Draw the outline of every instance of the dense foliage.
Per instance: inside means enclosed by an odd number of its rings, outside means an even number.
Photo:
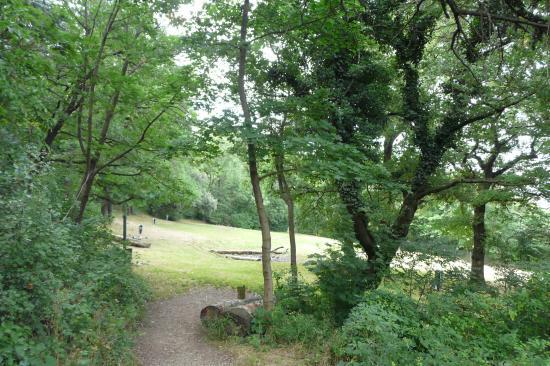
[[[7,0],[0,3],[0,210],[4,218],[0,224],[0,364],[116,364],[130,362],[130,329],[147,296],[143,285],[132,273],[127,254],[108,232],[114,209],[140,209],[163,219],[193,218],[216,224],[261,229],[265,310],[258,312],[251,344],[302,344],[313,363],[405,365],[422,364],[544,364],[548,362],[549,224],[549,158],[548,7],[543,1],[499,0],[437,0],[203,1],[188,15],[185,1],[84,0],[46,1]],[[272,310],[271,230],[289,230],[291,279],[279,288],[278,305]],[[295,231],[326,235],[337,243],[306,263],[315,280],[304,284],[298,277]],[[484,263],[493,264],[498,273],[489,279]],[[177,27],[178,36],[166,33],[166,22]]]
[[[535,275],[521,285],[521,289],[503,294],[496,288],[485,288],[483,292],[476,291],[463,280],[447,282],[443,290],[432,289],[433,279],[431,275],[429,289],[422,289],[419,284],[424,282],[424,277],[416,271],[411,276],[416,276],[413,296],[402,288],[403,281],[398,281],[399,287],[391,284],[357,297],[356,304],[340,328],[334,321],[334,292],[326,292],[323,286],[282,281],[278,289],[278,304],[274,311],[267,313],[260,312],[255,319],[254,334],[249,341],[253,345],[265,344],[276,347],[288,344],[299,344],[303,346],[306,359],[312,364],[369,365],[488,365],[507,363],[518,365],[545,365],[550,356],[548,352],[549,314],[545,305],[548,301],[548,279],[543,275]],[[351,291],[343,291],[338,296],[351,296]],[[344,275],[338,280],[342,282],[350,276]],[[401,276],[398,271],[392,275]]]
[[[0,365],[111,364],[130,363],[132,358],[130,331],[148,296],[145,285],[132,273],[128,254],[121,246],[112,244],[111,235],[101,219],[96,217],[80,225],[62,219],[66,212],[63,184],[54,167],[45,166],[36,174],[37,164],[28,157],[39,153],[32,145],[21,145],[15,136],[2,133],[0,139],[7,158],[1,161],[0,208],[4,215],[0,232]]]
[[[200,164],[192,163],[187,161],[173,162],[173,171],[177,171],[178,179],[182,180],[179,186],[185,192],[176,192],[163,197],[162,188],[154,195],[148,196],[137,204],[143,206],[149,213],[157,217],[175,220],[182,218],[188,218],[201,220],[214,224],[232,226],[242,228],[255,229],[259,228],[253,197],[250,191],[248,179],[245,165],[238,156],[226,151],[222,156],[218,156]],[[282,202],[273,188],[266,181],[266,205],[269,215],[271,226],[275,231],[285,231],[287,227],[285,210]]]

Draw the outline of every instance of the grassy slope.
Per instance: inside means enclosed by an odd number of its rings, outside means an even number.
[[[226,250],[260,250],[261,236],[259,231],[212,225],[190,220],[184,220],[173,222],[157,219],[157,224],[153,226],[151,217],[144,215],[131,215],[128,222],[128,235],[137,235],[139,223],[144,225],[143,235],[146,241],[152,243],[151,248],[145,249],[133,248],[136,271],[149,281],[157,298],[167,298],[183,291],[194,284],[210,284],[218,286],[235,286],[244,285],[253,290],[260,291],[262,286],[261,263],[257,262],[232,260],[210,252],[211,249]],[[303,262],[309,254],[322,251],[326,243],[330,243],[331,239],[299,234],[297,238],[298,261]],[[288,233],[272,232],[272,248],[281,246],[289,248]],[[122,233],[122,221],[119,215],[114,221],[112,230],[116,233]],[[287,270],[289,263],[273,263],[273,270],[278,271]],[[307,276],[302,266],[301,272]]]

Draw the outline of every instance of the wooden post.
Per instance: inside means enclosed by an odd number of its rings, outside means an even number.
[[[437,270],[436,269],[433,284],[433,289],[437,291],[440,291],[442,287],[443,283],[443,271]]]
[[[132,248],[125,248],[125,251],[128,257],[128,260],[131,264],[132,260],[132,256],[133,252]]]
[[[123,207],[123,239],[124,241],[127,240],[127,209],[125,204]]]
[[[238,299],[245,299],[246,295],[246,288],[244,285],[242,286],[237,287],[238,297]]]

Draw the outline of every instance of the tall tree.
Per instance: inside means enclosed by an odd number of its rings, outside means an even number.
[[[98,175],[138,176],[143,167],[136,166],[131,168],[135,150],[147,151],[146,145],[149,137],[163,135],[154,132],[154,125],[184,118],[173,113],[178,109],[185,110],[186,106],[182,104],[188,97],[193,87],[193,77],[188,68],[178,68],[173,65],[173,59],[178,47],[177,40],[164,35],[157,25],[152,8],[147,5],[132,4],[115,0],[107,3],[85,2],[81,4],[77,2],[67,5],[75,24],[75,40],[82,48],[82,60],[78,65],[78,73],[87,77],[77,81],[68,93],[76,101],[76,109],[70,113],[61,111],[46,136],[45,145],[54,151],[53,159],[82,170],[76,197],[78,207],[74,216],[76,222],[82,221]],[[72,102],[60,102],[59,105],[73,105]],[[75,158],[80,153],[81,159]]]
[[[503,46],[495,31],[484,37],[473,37],[480,29],[479,23],[461,31],[470,38],[457,41],[456,36],[446,37],[440,32],[434,37],[436,25],[445,29],[455,25],[445,17],[439,4],[429,3],[407,4],[381,1],[356,3],[346,2],[311,5],[304,17],[313,13],[312,8],[325,6],[324,12],[333,16],[317,24],[307,18],[300,23],[309,25],[298,29],[303,38],[301,42],[283,32],[282,39],[295,41],[306,61],[300,64],[290,57],[281,81],[305,96],[302,110],[313,119],[328,120],[336,136],[333,143],[341,150],[326,173],[334,172],[333,178],[342,200],[351,218],[356,239],[371,261],[370,286],[377,287],[407,233],[421,203],[430,195],[467,182],[442,182],[437,176],[443,171],[446,157],[467,126],[486,123],[488,119],[532,97],[533,85],[519,83],[518,58],[506,59],[516,81],[515,85],[499,75],[498,66],[489,67],[488,62],[496,59]],[[372,212],[364,197],[365,177],[372,174],[372,168],[384,161],[393,160],[390,173],[377,178],[399,182],[402,197],[393,216],[386,218],[382,224],[376,223],[374,234],[371,219]],[[432,79],[424,74],[431,62],[440,65],[439,60],[431,58],[434,52],[443,52],[446,65],[438,67],[443,73]],[[393,143],[401,130],[404,136],[406,154],[400,159],[392,154]],[[388,69],[390,54],[381,52],[392,48],[398,78],[391,78]],[[400,131],[387,131],[387,119],[392,116],[401,117]],[[524,50],[521,40],[523,34],[515,34],[512,50],[520,55]],[[394,82],[392,90],[398,90],[402,100],[399,104],[394,103],[386,87]],[[387,136],[384,155],[378,145],[379,137]],[[325,99],[312,108],[312,94]],[[537,66],[532,63],[521,67],[529,67],[535,75]],[[318,157],[327,155],[325,146]],[[484,80],[480,82],[480,70],[484,71]],[[493,48],[481,51],[481,45]],[[518,93],[522,88],[529,91]],[[370,49],[365,45],[374,44]],[[377,187],[389,186],[385,183]],[[471,56],[466,58],[459,53]]]
[[[488,125],[481,129],[474,126],[467,132],[473,139],[464,147],[465,151],[462,167],[467,178],[478,178],[480,182],[477,186],[477,194],[463,198],[470,201],[473,208],[472,230],[473,236],[473,244],[470,277],[472,281],[481,283],[485,282],[484,269],[487,234],[486,219],[487,206],[491,203],[503,203],[522,199],[525,203],[536,196],[545,189],[540,185],[545,179],[540,174],[541,163],[545,154],[543,150],[545,136],[542,125],[536,122],[540,117],[536,110],[525,113],[521,109],[495,117]]]
[[[249,46],[247,42],[248,20],[250,5],[249,0],[245,0],[242,7],[242,16],[239,47],[239,57],[238,86],[239,98],[244,118],[244,125],[247,136],[247,146],[248,162],[253,193],[255,200],[262,238],[262,267],[264,283],[264,294],[263,301],[265,310],[271,310],[274,304],[272,271],[271,264],[271,238],[269,222],[264,204],[260,182],[260,176],[258,171],[256,145],[253,139],[253,128],[250,110],[248,105],[245,82],[247,49]]]

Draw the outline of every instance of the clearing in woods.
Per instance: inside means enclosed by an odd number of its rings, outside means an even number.
[[[151,244],[150,248],[133,248],[133,260],[135,271],[141,275],[150,283],[155,300],[149,304],[136,346],[136,357],[142,366],[171,366],[274,365],[296,365],[303,364],[288,351],[278,350],[267,352],[258,352],[250,347],[233,345],[229,351],[222,343],[207,341],[205,332],[200,323],[199,314],[202,307],[225,299],[236,298],[236,291],[230,289],[242,285],[253,291],[260,291],[263,282],[260,262],[236,260],[211,252],[211,250],[260,250],[261,237],[259,231],[212,225],[190,220],[174,222],[157,219],[155,225],[151,217],[144,215],[130,215],[128,219],[128,237],[137,237],[139,224],[143,225],[142,240]],[[322,251],[326,244],[334,243],[332,239],[298,234],[298,261],[303,262],[309,254]],[[288,233],[272,232],[273,247],[289,248]],[[115,234],[122,234],[122,219],[120,215],[115,218],[112,228]],[[289,263],[275,262],[273,266],[275,271],[286,271]],[[308,277],[301,265],[300,271]]]
[[[192,220],[182,220],[175,222],[157,219],[154,225],[152,217],[140,214],[128,216],[128,238],[139,237],[139,225],[143,225],[142,241],[152,244],[150,248],[133,248],[133,258],[134,270],[149,282],[153,291],[154,302],[150,303],[137,345],[136,355],[143,366],[162,365],[216,365],[293,365],[302,363],[292,356],[292,350],[285,352],[274,351],[266,352],[257,352],[250,347],[232,345],[230,352],[218,343],[207,342],[199,317],[200,308],[225,299],[236,298],[235,287],[244,285],[251,291],[261,292],[262,280],[261,262],[236,260],[212,252],[212,250],[260,251],[261,231],[208,224]],[[336,242],[332,239],[308,235],[297,234],[297,254],[300,272],[306,279],[312,277],[301,264],[310,254],[322,252],[327,246]],[[272,232],[272,248],[283,247],[283,251],[289,248],[288,234],[284,232]],[[122,234],[122,218],[118,215],[111,226],[115,234]],[[272,262],[273,270],[282,272],[289,270],[289,262]],[[495,280],[497,276],[493,267],[485,266],[488,281]],[[420,271],[426,270],[426,265],[422,263],[411,264]],[[457,259],[455,265],[466,266],[466,262]],[[407,257],[405,263],[415,255]]]
[[[209,251],[214,250],[261,250],[261,231],[206,224],[202,222],[190,220],[182,220],[175,222],[157,219],[155,225],[151,216],[143,215],[129,215],[128,220],[128,237],[138,237],[138,225],[143,224],[142,240],[151,243],[151,248],[133,248],[133,260],[136,272],[143,276],[151,285],[156,299],[164,299],[172,297],[198,285],[226,286],[235,288],[242,285],[254,291],[260,291],[263,282],[260,262],[233,260]],[[307,235],[297,234],[297,251],[298,261],[303,262],[310,254],[323,251],[326,244],[335,242],[331,239]],[[282,247],[289,248],[288,234],[283,232],[272,232],[272,248]],[[120,235],[122,231],[122,219],[119,214],[113,222],[113,232]],[[289,263],[273,262],[274,271],[286,271],[289,267]],[[308,276],[307,272],[302,268],[301,274]]]
[[[268,353],[256,352],[249,347],[237,348],[232,344],[231,351],[220,349],[220,344],[208,343],[199,320],[200,308],[225,299],[236,298],[235,287],[244,285],[251,291],[261,292],[262,280],[261,262],[237,260],[212,252],[213,250],[260,251],[261,231],[208,224],[192,220],[182,220],[175,222],[157,219],[154,225],[152,217],[145,215],[130,215],[127,224],[129,238],[139,236],[139,225],[143,225],[142,241],[152,244],[150,248],[133,248],[133,269],[150,283],[155,300],[149,306],[135,353],[143,365],[242,365],[251,364],[272,365],[283,364],[289,366],[297,363],[290,352],[278,354],[272,350]],[[336,243],[332,239],[301,234],[297,234],[297,254],[300,273],[307,279],[313,276],[303,268],[302,264],[309,254],[322,252],[327,246]],[[272,232],[272,248],[283,247],[283,251],[289,248],[288,234],[284,232]],[[413,264],[415,256],[411,253],[400,263],[414,266],[420,272],[431,266],[421,262]],[[271,263],[275,272],[289,272],[289,261]],[[122,234],[122,219],[119,214],[113,222],[112,229],[115,234]],[[485,266],[487,280],[494,281],[498,276],[493,267]],[[243,360],[242,356],[236,357],[239,352],[243,352],[257,361]],[[452,265],[465,267],[469,264],[462,260],[455,260]],[[280,257],[288,259],[288,253]]]

